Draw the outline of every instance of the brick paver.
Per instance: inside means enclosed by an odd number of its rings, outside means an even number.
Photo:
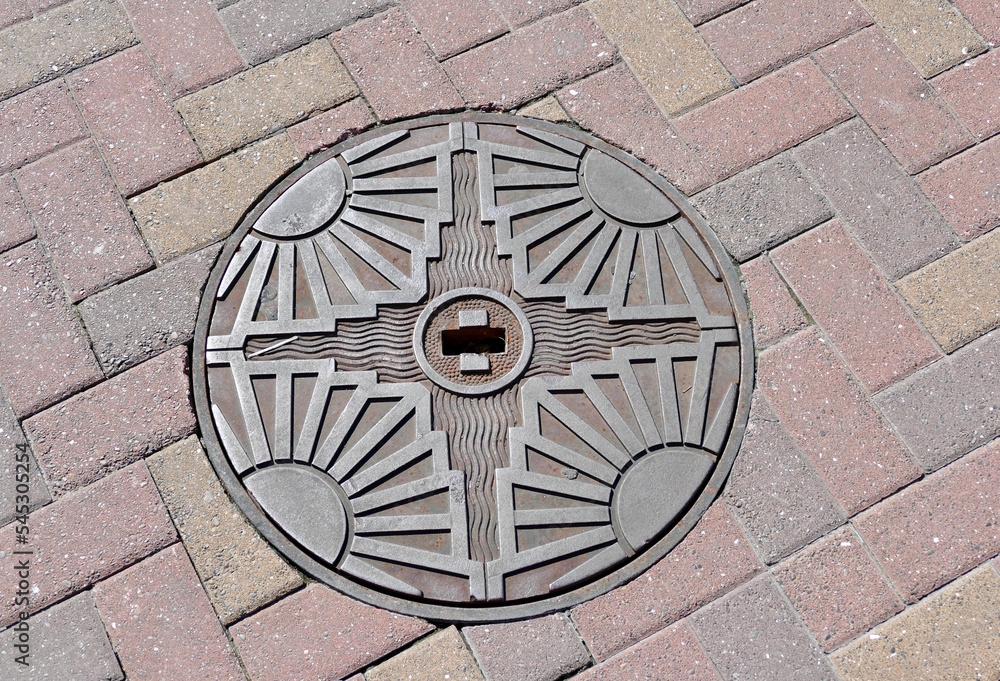
[[[736,515],[757,546],[761,557],[768,563],[773,563],[842,524],[847,517],[817,472],[801,452],[766,400],[758,391],[753,398],[749,423],[725,493]]]
[[[983,39],[953,5],[935,0],[861,0],[868,11],[892,40],[913,63],[924,77],[928,78],[984,50],[986,45]]]
[[[951,352],[1000,325],[1000,232],[994,232],[977,240],[901,280],[898,285],[901,294],[923,324],[946,352]]]
[[[685,538],[671,553],[638,578],[615,590],[576,607],[572,612],[572,617],[589,648],[597,660],[603,660],[638,642],[746,581],[762,569],[760,562],[739,529],[734,518],[723,502],[717,501]]]
[[[575,677],[573,681],[642,681],[654,679],[683,679],[687,681],[722,681],[686,621],[682,621],[662,631]]]
[[[711,183],[709,175],[669,124],[626,64],[620,64],[586,78],[559,91],[556,96],[567,112],[575,121],[595,135],[632,153],[659,171],[673,184],[684,193],[691,194]]]
[[[790,153],[787,152],[747,170],[698,194],[693,202],[722,241],[727,251],[741,261],[747,260],[832,217],[834,213],[824,196],[805,174]]]
[[[828,198],[841,219],[887,277],[892,281],[942,256],[954,248],[959,242],[940,215],[921,192],[914,181],[901,169],[862,121],[853,120],[803,144],[793,152]]]
[[[367,671],[365,677],[367,681],[395,681],[404,677],[410,681],[435,681],[439,679],[447,679],[455,681],[483,681],[483,675],[458,632],[453,626],[427,638],[389,660]]]
[[[118,281],[135,275],[151,267],[153,263],[106,167],[96,146],[88,140],[46,157],[15,173],[23,197],[72,301],[76,302]]]
[[[25,432],[56,497],[85,486],[191,433],[197,424],[190,402],[187,349],[182,347],[166,353],[24,421]]]
[[[223,624],[229,624],[244,616],[261,608],[302,585],[302,579],[266,544],[224,491],[196,437],[191,436],[159,452],[148,459],[147,464],[211,602]]]
[[[715,55],[674,4],[665,0],[595,0],[588,3],[604,30],[618,47],[622,55],[661,109],[668,115],[674,116],[713,99],[734,88],[728,73]]]
[[[753,315],[752,322],[753,326],[755,346],[761,349],[807,326],[807,320],[793,298],[787,285],[780,277],[769,259],[764,255],[741,265],[741,270]]]
[[[487,681],[557,681],[589,664],[591,658],[567,616],[561,613],[519,622],[489,624],[464,628],[462,633],[469,644]]]
[[[490,0],[404,0],[402,4],[420,32],[439,59],[446,59],[508,32],[508,26]]]
[[[0,0],[0,30],[14,24],[32,18],[32,11],[26,0]]]
[[[868,13],[854,0],[801,0],[795,3],[784,0],[756,0],[699,27],[699,31],[728,70],[742,83],[746,83],[812,51],[834,41],[871,23]]]
[[[946,467],[873,508],[855,519],[856,527],[905,599],[913,602],[1000,553],[1000,492],[1000,442],[995,442]]]
[[[1000,42],[1000,2],[996,0],[955,0],[954,3],[964,16],[987,41],[992,48]]]
[[[879,395],[875,400],[924,469],[933,470],[989,442],[1000,434],[1000,344],[1000,332],[994,331]]]
[[[369,102],[380,119],[387,120],[458,109],[463,106],[463,101],[430,50],[405,14],[400,9],[394,9],[346,28],[332,36],[332,41],[354,77],[360,84]]]
[[[290,678],[343,678],[385,656],[433,629],[431,625],[416,619],[394,614],[353,600],[319,584],[313,584],[231,627],[229,632],[253,681],[284,681]],[[288,650],[295,650],[297,655],[287,656]]]
[[[29,217],[21,195],[11,175],[2,175],[0,179],[0,252],[7,250],[24,242],[35,236],[35,229]]]
[[[916,181],[945,217],[954,230],[966,241],[988,231],[1000,224],[1000,138],[994,138],[925,172]]]
[[[525,106],[517,112],[517,115],[536,118],[553,122],[566,123],[574,121],[557,99],[555,95],[549,95]],[[605,71],[605,73],[614,70],[614,67]]]
[[[364,131],[375,124],[376,120],[364,100],[358,97],[343,104],[305,120],[286,130],[299,153],[304,157],[324,148],[336,144],[351,135]]]
[[[4,351],[0,356],[0,380],[16,413],[22,417],[44,408],[102,379],[102,375],[80,325],[56,279],[45,253],[37,241],[32,241],[0,255],[0,343]]]
[[[970,145],[974,140],[967,130],[932,87],[922,79],[913,66],[879,27],[873,27],[845,39],[817,54],[817,62],[908,172],[916,173]]]
[[[210,0],[122,0],[136,30],[165,84],[174,96],[180,96],[231,75],[245,68],[244,61],[223,27]]]
[[[824,651],[832,651],[861,633],[869,630],[903,609],[902,602],[866,551],[861,540],[851,528],[844,528],[826,537],[799,555],[780,565],[774,572],[775,577],[795,608],[812,631]]]
[[[0,32],[0,98],[5,98],[36,85],[53,79],[77,67],[91,62],[135,44],[138,40],[121,5],[114,0],[76,0],[68,4],[40,15],[35,20],[18,23]]]
[[[939,93],[975,135],[980,138],[988,137],[1000,131],[1000,57],[996,52],[992,52],[965,63],[936,77],[932,82]]]
[[[102,292],[83,301],[77,308],[82,318],[103,370],[110,376],[190,340],[193,335],[202,291],[210,270],[221,247],[217,245],[208,247]]]
[[[801,60],[677,119],[674,126],[695,152],[716,180],[721,180],[803,141],[852,116],[844,100],[810,61]]]
[[[750,681],[837,681],[836,672],[799,622],[796,614],[784,599],[773,577],[765,574],[693,615],[688,621],[703,643],[711,660],[722,677]]]
[[[10,669],[16,669],[14,678],[35,681],[50,679],[71,679],[75,681],[121,681],[124,677],[91,593],[85,592],[32,617],[27,621],[29,641],[27,645],[29,666],[18,669],[10,658],[20,654],[15,647],[16,639],[22,633],[13,628],[3,632],[4,650],[0,657],[0,664],[10,665]]]
[[[28,520],[33,558],[31,578],[30,612],[35,612],[66,598],[175,542],[177,535],[144,464],[140,461],[84,489],[69,495],[32,513]],[[0,626],[6,626],[15,620],[14,591],[6,591],[0,611]],[[16,584],[13,560],[6,560],[0,566],[0,576],[6,584]],[[14,525],[9,525],[0,532],[0,546],[14,546]]]
[[[87,135],[84,121],[65,84],[61,81],[40,86],[0,103],[0,172],[5,172],[23,165]]]
[[[48,503],[52,499],[22,430],[5,394],[0,389],[0,528],[13,520],[18,513],[31,512]],[[19,499],[18,487],[21,486],[20,496],[25,495],[23,485],[28,485],[27,500]],[[28,464],[28,480],[24,479],[24,464]]]
[[[868,681],[875,678],[886,681],[940,681],[944,679],[982,679],[996,677],[1000,672],[1000,660],[997,656],[995,633],[1000,626],[1000,578],[988,564],[965,579],[957,582],[874,630],[870,635],[862,637],[833,657],[844,681]]]
[[[229,0],[217,1],[217,5],[227,5],[220,12],[220,17],[246,60],[252,64],[258,64],[297,47],[311,40],[328,34],[364,16],[369,16],[390,5],[389,0],[273,0],[240,0],[234,3]]]
[[[539,22],[518,32],[504,36],[444,62],[445,70],[469,106],[505,110],[513,109],[552,90],[612,64],[616,55],[615,48],[602,33],[586,8],[578,8]]]
[[[676,3],[694,25],[699,25],[721,14],[744,4],[750,0],[680,0]]]
[[[242,149],[190,173],[130,199],[128,203],[157,263],[161,264],[224,238],[230,234],[246,210],[262,193],[301,158],[287,135],[282,134]]]
[[[508,21],[516,28],[526,25],[544,17],[567,9],[582,2],[584,0],[491,0],[492,4],[500,10]]]
[[[242,681],[245,677],[221,626],[216,618],[184,549],[176,544],[94,587],[94,596],[122,662],[122,666],[130,681],[150,681],[168,678],[174,681],[201,681],[208,679],[223,681]]]
[[[762,391],[802,450],[808,456],[848,515],[852,515],[894,492],[919,476],[919,469],[857,382],[816,330],[806,330],[761,353],[759,360],[758,381]]]
[[[317,41],[311,44],[179,100],[177,106],[206,159],[212,159],[266,136],[279,128],[302,119],[312,112],[327,109],[356,95],[357,89],[328,41]]]
[[[839,222],[835,220],[816,228],[774,251],[774,262],[808,311],[830,337],[848,365],[870,393],[875,393],[939,357],[940,353],[900,299]]]

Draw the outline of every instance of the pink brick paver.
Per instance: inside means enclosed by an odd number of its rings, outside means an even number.
[[[272,606],[230,627],[230,634],[251,677],[256,681],[284,681],[288,679],[343,678],[385,656],[435,628],[421,620],[394,614],[343,596],[322,585],[313,584]],[[294,649],[295,655],[286,654]]]
[[[177,534],[144,463],[138,462],[85,489],[72,494],[31,514],[28,521],[30,529],[30,546],[33,551],[32,582],[37,591],[30,595],[30,610],[34,612],[66,598],[177,541]],[[0,627],[10,624],[16,618],[12,590],[5,590],[0,611]],[[13,559],[0,562],[0,576],[6,584],[15,584]],[[0,541],[5,548],[15,546],[13,524],[0,531]]]
[[[6,27],[31,18],[32,14],[31,9],[26,0],[0,0],[0,30]]]
[[[690,195],[712,183],[709,175],[661,114],[653,100],[625,64],[619,64],[560,90],[555,96],[575,121],[595,135],[630,152],[661,172],[671,183],[683,192]]]
[[[633,581],[606,594],[576,607],[570,615],[597,661],[603,660],[638,642],[746,581],[761,570],[762,566],[723,501],[717,501],[685,538],[670,554]]]
[[[720,677],[686,621],[681,621],[575,677],[573,681],[643,681],[655,679],[676,679],[686,681],[721,681]]]
[[[728,70],[742,83],[746,83],[814,50],[872,23],[871,16],[854,0],[756,0],[699,27],[699,31]]]
[[[568,617],[561,612],[547,616],[506,623],[491,623],[463,628],[462,633],[469,645],[487,681],[521,681],[528,679],[539,681],[556,681],[588,665],[592,659]]]
[[[26,420],[23,425],[55,497],[85,486],[115,470],[121,468],[182,438],[194,431],[196,423],[190,400],[186,348],[180,347],[150,360],[116,377]]]
[[[919,477],[920,470],[855,380],[814,328],[802,332],[761,353],[759,360],[758,381],[762,391],[800,447],[808,456],[847,513],[852,516]]]
[[[558,13],[582,2],[584,0],[492,0],[493,4],[500,10],[511,24],[516,28],[527,25],[544,17]]]
[[[600,30],[587,9],[577,8],[539,22],[519,32],[505,36],[448,60],[445,67],[458,89],[469,105],[473,107],[509,110],[559,87],[612,64],[617,51]]]
[[[678,0],[677,4],[694,25],[698,25],[723,13],[747,3],[750,0]]]
[[[818,63],[908,172],[916,173],[970,145],[974,140],[945,103],[880,28],[876,26],[849,37],[817,54]]]
[[[121,189],[128,196],[201,163],[202,158],[141,48],[135,47],[119,53],[88,67],[73,75],[69,82]]]
[[[379,118],[388,120],[462,108],[462,99],[429,49],[404,13],[397,8],[353,25],[333,35],[331,39],[351,73],[359,83]]]
[[[959,235],[967,241],[995,228],[1000,222],[1000,137],[995,137],[919,175],[916,181]]]
[[[298,152],[304,157],[322,149],[336,144],[351,135],[361,132],[374,125],[377,121],[362,98],[357,98],[299,123],[286,130]]]
[[[81,327],[56,279],[45,253],[36,239],[5,253],[0,258],[0,349],[0,380],[16,413],[22,417],[35,412],[95,383],[103,378]]]
[[[990,52],[942,74],[934,79],[932,83],[939,93],[975,135],[981,138],[988,137],[1000,131],[1000,56],[995,52]]]
[[[215,8],[209,0],[122,0],[135,28],[160,75],[175,98],[229,76],[245,68],[244,61],[223,27]]]
[[[929,336],[918,324],[909,310],[838,221],[834,220],[804,234],[773,252],[774,261],[808,311],[830,337],[848,365],[871,393],[877,392],[939,357],[940,353]]]
[[[912,603],[1000,553],[1000,441],[995,441],[946,467],[882,503],[855,519],[855,526],[907,602]]]
[[[165,678],[174,681],[244,681],[245,677],[188,556],[180,543],[170,547],[96,586],[93,594],[129,681],[158,681]]]
[[[801,60],[751,84],[722,97],[676,119],[673,126],[689,144],[717,182],[770,157],[829,128],[853,115],[843,99],[809,60]]]
[[[87,134],[84,121],[65,84],[58,81],[40,86],[0,103],[0,173],[17,168],[42,156],[83,137]]]
[[[48,156],[14,173],[25,201],[73,302],[78,301],[112,284],[135,275],[153,266],[153,262],[125,205],[95,145],[89,139]]]
[[[793,605],[816,637],[824,651],[829,652],[901,611],[903,604],[865,549],[861,540],[850,528],[843,528],[826,537],[799,555],[779,565],[774,572],[775,577]]]
[[[766,256],[761,256],[742,265],[741,269],[753,314],[752,320],[756,347],[763,348],[807,326],[807,321],[796,303],[792,298],[787,286]]]
[[[439,59],[446,59],[508,32],[508,26],[490,0],[404,0],[402,5]]]
[[[988,41],[994,46],[1000,44],[1000,0],[955,0],[955,4],[961,12],[979,32]]]
[[[21,195],[11,175],[0,175],[0,252],[7,250],[24,242],[35,236],[35,229],[29,217]]]

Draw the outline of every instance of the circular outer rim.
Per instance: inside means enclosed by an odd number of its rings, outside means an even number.
[[[199,426],[212,423],[207,394],[205,346],[214,299],[223,271],[217,263],[229,261],[240,242],[263,211],[293,183],[320,163],[356,145],[398,129],[461,122],[474,122],[529,126],[573,139],[613,156],[661,189],[693,222],[710,247],[733,305],[741,357],[739,397],[728,442],[701,494],[669,532],[623,566],[575,589],[531,601],[501,605],[459,606],[405,599],[367,587],[325,567],[288,539],[267,517],[249,495],[230,466],[213,427],[202,430],[201,437],[214,468],[227,491],[255,528],[293,565],[314,578],[354,598],[380,608],[433,621],[466,624],[512,621],[561,611],[605,593],[636,578],[674,549],[699,521],[720,492],[730,472],[747,426],[754,378],[754,350],[748,308],[739,275],[730,260],[720,240],[686,198],[667,181],[632,156],[580,130],[545,121],[516,116],[465,111],[461,113],[430,116],[379,127],[350,138],[310,158],[272,187],[240,221],[216,260],[203,292],[192,350],[192,387]]]
[[[481,396],[497,391],[515,381],[528,366],[533,348],[533,335],[528,318],[515,302],[505,295],[493,290],[479,287],[466,287],[446,292],[428,303],[415,322],[413,340],[414,353],[419,366],[430,380],[449,391],[472,396]],[[522,351],[518,361],[512,369],[502,376],[486,384],[472,385],[465,385],[448,380],[432,367],[426,357],[422,337],[431,316],[445,305],[457,299],[474,296],[488,298],[502,305],[512,312],[522,328]]]

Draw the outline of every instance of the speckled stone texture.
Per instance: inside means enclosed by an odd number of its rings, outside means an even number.
[[[834,207],[840,218],[889,280],[895,280],[950,252],[959,242],[940,215],[921,192],[914,181],[901,169],[862,121],[855,119],[797,147],[794,154]]]
[[[985,565],[970,576],[951,585],[832,656],[844,681],[958,681],[993,678],[1000,674],[1000,660],[996,653],[996,632],[1000,625],[1000,578],[990,565]]]
[[[691,194],[711,183],[709,175],[657,108],[655,103],[626,65],[617,65],[558,91],[556,97],[575,121],[593,134],[632,153],[659,171],[682,192]]]
[[[169,679],[173,681],[201,681],[207,679],[222,681],[242,681],[245,677],[221,626],[216,618],[187,556],[180,545],[176,544],[94,587],[94,595],[99,609],[108,625],[109,635],[123,658],[123,667],[130,681]]]
[[[933,86],[975,135],[980,138],[986,138],[1000,131],[1000,55],[993,51],[965,63],[936,77],[932,82]],[[1000,6],[998,6],[997,21],[1000,22]]]
[[[33,511],[52,500],[47,486],[16,417],[4,393],[0,389],[0,528],[15,519],[19,507],[27,506],[28,512]],[[27,502],[22,499],[18,504],[18,484],[28,485]],[[28,481],[24,481],[24,465],[28,466]],[[25,495],[22,487],[21,495]]]
[[[58,82],[39,86],[17,96],[0,102],[0,172],[4,172],[35,160],[86,135],[84,120],[64,83]]]
[[[0,255],[0,337],[0,346],[5,350],[0,356],[0,379],[17,416],[22,417],[31,414],[97,382],[103,377],[81,327],[57,281],[44,251],[37,241],[32,241]]]
[[[650,681],[654,679],[677,679],[685,681],[721,681],[720,677],[686,621],[681,621],[575,677],[573,681]]]
[[[996,179],[1000,176],[1000,139],[994,138],[923,173],[918,179],[918,183],[954,229],[964,239],[968,240],[1000,226],[1000,188]],[[993,99],[1000,99],[999,94]]]
[[[404,678],[408,681],[436,681],[440,679],[448,679],[452,681],[483,681],[483,676],[471,654],[457,631],[453,626],[429,637],[389,660],[365,672],[366,681],[396,681]]]
[[[797,615],[784,598],[771,575],[762,575],[753,581],[700,611],[690,618],[691,625],[705,646],[709,656],[723,678],[751,681],[837,681],[836,673],[811,637],[799,627]]]
[[[299,153],[304,157],[329,146],[336,144],[351,135],[359,133],[374,125],[376,120],[364,100],[357,98],[303,121],[286,130]]]
[[[844,512],[809,461],[805,458],[770,406],[758,390],[753,397],[750,418],[739,454],[730,477],[725,494],[734,512],[756,544],[761,557],[768,563],[773,563],[842,524],[846,518]]]
[[[147,464],[202,583],[223,624],[228,624],[267,605],[302,585],[302,580],[257,533],[224,491],[196,437],[191,436],[159,452],[148,459]]]
[[[288,136],[281,134],[245,148],[185,175],[130,199],[128,203],[157,263],[161,264],[224,238],[230,234],[244,213],[260,194],[301,159]]]
[[[807,321],[785,282],[777,272],[769,259],[764,255],[742,264],[740,269],[753,315],[752,319],[755,347],[761,349],[807,326]]]
[[[566,615],[558,613],[550,616],[517,622],[492,624],[463,628],[462,633],[469,644],[487,681],[556,681],[590,663],[590,655]]]
[[[919,463],[927,470],[933,470],[989,442],[1000,435],[1000,366],[1000,331],[994,331],[881,394],[876,399],[877,404],[906,443]]]
[[[286,681],[290,679],[343,678],[383,657],[435,628],[421,620],[394,614],[353,600],[319,584],[311,585],[231,627],[230,634],[242,661],[254,681]],[[295,650],[297,655],[287,656],[288,650]],[[375,681],[375,677],[368,675],[368,681]]]
[[[190,399],[187,348],[180,347],[146,362],[135,368],[24,421],[24,428],[56,497],[85,486],[191,433],[197,427]]]
[[[35,229],[28,214],[21,195],[11,175],[0,175],[0,252],[7,250],[24,242],[35,236]]]
[[[638,578],[604,595],[582,604],[571,611],[572,618],[596,660],[603,660],[642,640],[746,581],[763,568],[724,502],[717,501],[685,538],[671,553]]]
[[[21,653],[13,647],[21,633],[12,628],[0,634],[5,644],[0,651],[0,664],[6,669],[17,670],[14,678],[35,681],[58,679],[78,681],[121,681],[124,677],[91,593],[85,592],[28,619],[30,666],[20,669],[12,659]]]
[[[140,461],[56,502],[43,507],[29,516],[30,546],[33,551],[32,590],[29,612],[36,612],[68,597],[177,541],[177,535],[145,465]],[[0,606],[0,626],[11,624],[16,618],[13,591],[6,591]],[[7,584],[15,584],[14,560],[4,560],[0,565],[0,578]],[[15,545],[13,524],[0,530],[0,545],[10,547]]]
[[[790,154],[786,152],[745,171],[696,195],[693,201],[723,243],[727,251],[741,261],[747,260],[834,216],[829,203]]]
[[[554,95],[549,95],[532,103],[527,105],[518,111],[518,115],[545,120],[552,122],[565,123],[573,120],[559,102]]]
[[[508,32],[509,28],[501,15],[490,0],[404,0],[402,5],[439,59],[446,59]]]
[[[829,652],[884,621],[903,609],[903,603],[882,574],[877,563],[872,560],[858,535],[851,528],[843,528],[826,537],[793,558],[775,568],[774,575],[794,607],[812,631],[824,651]]]

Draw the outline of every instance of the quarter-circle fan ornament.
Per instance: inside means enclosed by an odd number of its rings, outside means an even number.
[[[507,116],[470,113],[421,119],[371,131],[309,159],[258,202],[229,239],[208,281],[199,315],[192,370],[197,411],[209,456],[225,487],[261,533],[293,563],[335,588],[373,604],[438,620],[493,621],[540,614],[579,603],[639,574],[679,543],[716,497],[734,461],[746,422],[753,375],[753,348],[739,278],[714,234],[677,191],[639,161],[585,134],[552,124]]]

